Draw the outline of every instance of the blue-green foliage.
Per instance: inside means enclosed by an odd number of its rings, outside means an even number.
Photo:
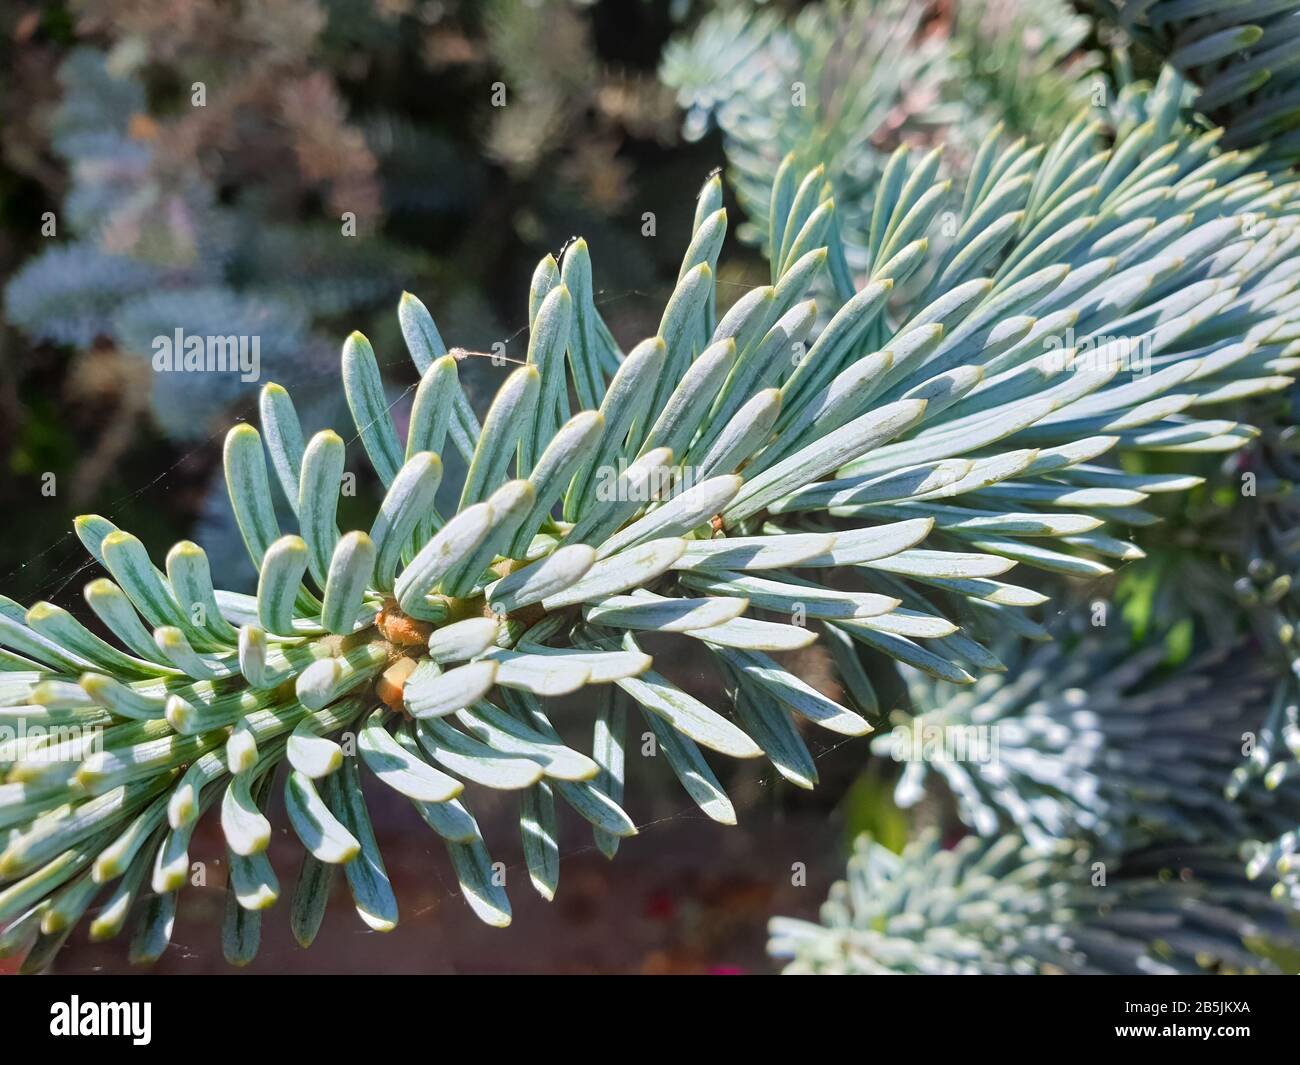
[[[197,166],[176,165],[161,156],[139,79],[112,71],[103,53],[85,47],[71,53],[59,71],[63,95],[52,121],[52,147],[71,172],[71,183],[57,219],[58,240],[18,271],[4,292],[7,318],[35,339],[83,347],[105,341],[129,356],[152,360],[156,336],[258,336],[262,381],[272,376],[293,383],[310,383],[323,369],[317,318],[351,312],[396,292],[398,275],[408,271],[414,261],[407,253],[373,237],[344,238],[338,224],[295,226],[275,223],[273,213],[258,205],[256,188],[237,204],[222,205],[214,182]],[[230,373],[158,373],[153,376],[152,414],[167,435],[181,441],[209,435],[215,415],[237,400],[251,401],[259,384]]]
[[[948,33],[926,24],[927,6],[914,0],[829,1],[808,5],[786,22],[776,10],[751,2],[721,5],[666,48],[660,75],[674,89],[685,112],[684,133],[694,140],[716,125],[723,133],[729,177],[750,222],[740,233],[761,243],[768,231],[772,180],[782,159],[791,154],[800,172],[823,165],[837,204],[837,216],[849,261],[859,267],[875,194],[891,150],[900,143],[942,143],[948,173],[964,178],[978,144],[996,126],[1043,141],[1059,132],[1089,99],[1098,58],[1083,48],[1088,24],[1056,0],[1022,4],[998,0],[970,0],[958,6]]]
[[[1089,0],[1089,8],[1170,64],[1200,88],[1195,106],[1225,127],[1223,146],[1229,149],[1266,145],[1271,158],[1290,166],[1300,159],[1300,131],[1295,129],[1295,109],[1300,98],[1300,80],[1294,60],[1300,32],[1300,5],[1272,0],[1245,0],[1239,3],[1207,4],[1181,0]]]
[[[1049,848],[1059,841],[1088,841],[1100,854],[1121,854],[1157,842],[1211,842],[1268,839],[1300,823],[1300,781],[1278,781],[1275,789],[1251,788],[1230,800],[1223,792],[1265,723],[1273,684],[1268,662],[1242,645],[1169,666],[1167,645],[1157,638],[1136,649],[1122,627],[1091,629],[1085,624],[1055,627],[1054,642],[1033,648],[1018,645],[1003,656],[1008,672],[988,675],[965,692],[915,673],[909,675],[912,714],[899,713],[895,731],[875,741],[876,751],[905,763],[896,797],[906,806],[918,801],[930,771],[944,780],[963,820],[981,835],[994,836],[1011,826],[1033,846]]]
[[[844,974],[1108,974],[1163,975],[1206,973],[1279,972],[1257,945],[1264,939],[1293,948],[1300,942],[1285,906],[1275,902],[1260,884],[1248,881],[1234,855],[1209,848],[1183,847],[1139,852],[1108,868],[1091,865],[1065,845],[1043,855],[1012,834],[991,842],[969,836],[947,851],[929,831],[896,855],[864,836],[857,841],[845,881],[836,883],[820,913],[820,923],[776,917],[770,924],[769,953],[788,962],[785,972]]]

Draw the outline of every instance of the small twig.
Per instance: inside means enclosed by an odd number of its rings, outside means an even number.
[[[458,362],[472,356],[491,359],[495,364],[510,363],[518,365],[527,365],[526,360],[513,359],[497,353],[486,352],[471,350],[460,347],[454,347],[449,350],[448,354],[452,355]]]

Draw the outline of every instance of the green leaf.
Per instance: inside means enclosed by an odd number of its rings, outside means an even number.
[[[574,783],[558,779],[553,785],[556,793],[574,810],[596,828],[620,838],[625,838],[637,834],[636,827],[624,810],[615,802],[588,782]]]
[[[49,603],[41,602],[33,605],[26,613],[26,624],[36,633],[44,637],[50,645],[61,646],[81,660],[89,661],[95,668],[132,677],[165,674],[165,669],[145,660],[126,655],[92,633],[66,611]]]
[[[597,560],[605,559],[614,554],[650,540],[684,535],[720,513],[739,491],[743,482],[740,476],[726,475],[708,479],[683,491],[603,542],[597,552]]]
[[[259,413],[272,465],[287,502],[296,511],[304,443],[301,426],[294,404],[288,392],[278,384],[269,383],[262,388],[259,399]]]
[[[780,666],[776,661],[759,651],[746,651],[717,647],[714,652],[730,665],[736,672],[792,711],[831,731],[850,736],[864,735],[872,731],[871,726],[859,715],[835,702]]]
[[[440,456],[443,452],[446,438],[455,418],[456,399],[463,396],[459,383],[457,364],[454,356],[444,355],[434,360],[423,372],[412,403],[404,458],[407,462],[422,452],[429,452]]]
[[[494,645],[498,637],[500,626],[495,618],[480,617],[467,619],[434,629],[429,638],[428,645],[429,657],[438,664],[472,659]]]
[[[231,429],[225,438],[224,465],[228,496],[246,547],[255,567],[261,567],[263,555],[280,534],[274,511],[260,435],[248,424],[240,424]]]
[[[730,473],[746,463],[770,438],[781,410],[781,392],[774,387],[758,393],[739,409],[700,460],[698,473],[701,477],[718,473]]]
[[[729,721],[675,686],[657,672],[649,671],[636,678],[627,678],[618,682],[619,686],[641,705],[661,718],[679,732],[701,745],[736,758],[759,757],[763,751],[749,737]]]
[[[376,710],[370,716],[357,738],[358,751],[369,769],[388,786],[419,802],[440,803],[456,797],[463,791],[463,783],[437,770],[399,745],[384,726],[386,711]]]
[[[796,567],[827,554],[837,542],[837,534],[823,533],[797,533],[784,535],[769,535],[746,537],[721,537],[710,540],[689,541],[685,551],[673,566],[679,570],[739,570],[744,571]]]
[[[665,308],[657,333],[665,345],[666,355],[663,373],[657,378],[648,409],[652,412],[661,411],[672,391],[685,373],[696,354],[696,339],[700,333],[713,283],[713,274],[709,264],[703,262],[689,270],[680,278]],[[634,428],[629,450],[636,454],[640,450],[638,438],[650,427],[642,423],[639,432]]]
[[[166,663],[149,632],[145,627],[127,597],[117,585],[106,579],[101,578],[88,583],[84,593],[87,604],[106,627],[134,652],[142,658],[161,663]],[[0,642],[15,647],[41,659],[45,651],[13,644],[13,636],[21,633],[25,639],[26,633],[14,626],[8,619],[0,618]],[[67,668],[73,673],[80,666],[70,661]]]
[[[832,393],[844,390],[856,379],[859,388],[863,388],[892,364],[892,354],[882,352],[860,358],[844,369],[845,356],[856,349],[883,310],[894,285],[891,279],[870,282],[837,310],[831,320],[782,386],[783,414],[778,426],[784,431],[803,412],[808,403],[824,389]],[[839,390],[827,384],[838,372],[842,381]]]
[[[242,774],[231,779],[224,793],[221,812],[222,831],[227,843],[233,853],[243,856],[249,856],[263,852],[270,843],[272,828],[269,821],[258,807],[250,789],[252,782],[248,778],[249,774]]]
[[[336,866],[319,860],[309,853],[305,853],[296,884],[291,906],[290,923],[295,941],[305,949],[312,944],[324,919]]]
[[[518,645],[519,650],[536,657],[583,667],[589,671],[588,684],[607,684],[631,676],[636,676],[645,671],[653,663],[650,656],[638,650],[599,650],[591,651],[580,648],[576,649],[548,647],[529,642],[525,636]]]
[[[421,663],[407,681],[403,692],[404,704],[408,712],[417,719],[442,717],[471,705],[486,695],[495,683],[499,665],[496,661],[489,659],[468,663],[441,673],[433,662]]]
[[[339,744],[321,734],[325,729],[318,714],[304,716],[295,726],[288,740],[286,750],[288,759],[295,771],[310,779],[319,779],[325,777],[341,768],[344,755]]]
[[[13,879],[31,874],[72,846],[114,827],[115,822],[134,813],[152,799],[172,781],[165,773],[151,780],[128,783],[110,790],[75,806],[66,816],[55,819],[36,819],[26,830],[12,834],[0,856],[0,876]]]
[[[805,627],[786,625],[746,618],[738,618],[733,621],[703,629],[687,631],[687,635],[720,646],[765,651],[782,651],[797,650],[810,645],[816,640],[816,633]]]
[[[217,603],[208,560],[205,552],[197,545],[189,541],[180,541],[171,548],[166,559],[166,569],[170,585],[183,615],[213,639],[226,644],[237,640],[237,632],[224,618]]]
[[[345,464],[345,446],[341,438],[329,429],[314,435],[305,451],[300,478],[297,510],[301,535],[308,546],[312,574],[319,586],[324,586],[331,558],[339,537],[336,521],[336,513]]]
[[[158,960],[169,945],[174,926],[177,901],[177,892],[147,896],[140,913],[129,951],[129,959],[132,964],[150,964]]]
[[[242,856],[228,851],[228,861],[231,893],[240,908],[250,911],[258,911],[272,907],[279,898],[280,888],[272,866],[264,853],[258,853],[251,856]]]
[[[351,648],[340,655],[318,660],[302,671],[295,682],[295,693],[299,701],[309,710],[320,710],[367,681],[387,665],[388,660],[386,644],[372,643]]]
[[[558,830],[552,786],[545,782],[540,782],[523,793],[520,805],[520,824],[524,854],[532,885],[544,899],[551,902],[558,887],[559,875]]]
[[[518,469],[521,477],[531,472],[544,441],[549,441],[556,431],[561,403],[567,408],[567,380],[564,361],[574,315],[573,301],[568,288],[561,284],[546,295],[531,324],[527,360],[540,373],[541,387],[533,414],[531,432],[525,427],[520,437]]]
[[[462,514],[472,505],[483,501],[505,480],[510,462],[520,441],[528,430],[538,403],[541,386],[541,376],[536,366],[528,365],[519,368],[512,373],[498,391],[485,419],[465,481],[459,505]]]
[[[899,599],[876,593],[842,591],[787,576],[779,581],[726,570],[715,571],[686,571],[680,578],[682,583],[693,589],[720,595],[731,595],[747,598],[753,606],[793,616],[801,612],[808,617],[835,618],[862,618],[887,614],[899,605]]]
[[[286,811],[295,832],[311,856],[319,862],[331,864],[341,864],[351,861],[360,851],[360,843],[333,814],[317,791],[310,777],[296,770],[286,777],[284,790]]]
[[[516,559],[524,556],[534,536],[564,492],[574,474],[600,443],[605,429],[604,415],[596,411],[584,411],[574,416],[554,434],[527,478],[535,491],[535,499],[530,512],[519,525],[505,554]]]
[[[642,446],[641,454],[662,446],[677,454],[684,454],[694,435],[704,422],[710,406],[719,392],[736,357],[737,350],[734,338],[728,337],[707,347],[689,367],[657,417]]]
[[[724,521],[733,524],[761,510],[769,503],[821,477],[897,435],[918,421],[924,412],[925,401],[903,400],[865,414],[749,480],[724,514]]]
[[[136,608],[151,626],[174,626],[188,633],[196,632],[187,619],[183,616],[164,579],[152,564],[143,545],[137,538],[121,531],[109,533],[101,546],[106,566]]]
[[[152,865],[152,850],[159,841],[159,833],[155,832],[133,858],[129,866],[101,904],[97,914],[89,926],[89,937],[92,942],[99,942],[116,937],[121,931],[139,894],[140,888]]]
[[[590,571],[595,559],[595,549],[584,544],[569,544],[505,577],[487,587],[487,600],[493,610],[503,614],[530,606],[550,596],[558,596],[576,584]]]
[[[292,634],[294,629],[294,609],[303,576],[308,564],[308,550],[303,538],[288,534],[268,546],[259,575],[257,598],[259,623],[269,632],[285,635]]]
[[[606,429],[596,453],[582,465],[567,490],[563,510],[565,520],[576,521],[588,513],[596,502],[595,493],[597,472],[615,466],[623,450],[623,444],[633,423],[644,417],[651,404],[655,387],[664,374],[667,350],[664,340],[655,337],[638,344],[627,356],[612,379],[599,408]]]
[[[168,810],[168,802],[158,798],[128,823],[121,833],[96,856],[92,868],[92,877],[96,883],[103,884],[124,875],[163,822]]]
[[[437,358],[446,356],[447,348],[425,304],[409,292],[403,292],[399,302],[398,314],[400,327],[411,358],[418,373],[424,376]]]
[[[443,720],[436,718],[424,718],[416,723],[416,734],[420,745],[431,758],[450,771],[470,781],[501,790],[529,788],[540,780],[543,774],[542,766],[528,758],[511,756],[465,735]]]
[[[753,737],[782,776],[797,787],[811,790],[819,780],[814,761],[792,720],[788,711],[756,685],[748,684],[739,689],[735,702],[738,718],[749,734]]]
[[[602,506],[592,509],[569,530],[566,538],[569,543],[587,543],[598,545],[647,504],[670,494],[678,475],[672,464],[674,456],[666,449],[661,448],[646,452],[629,465],[603,467],[597,472],[595,496]]]
[[[55,936],[61,933],[70,933],[81,918],[101,886],[87,873],[83,873],[80,877],[67,884],[51,896],[49,905],[43,913],[40,924],[42,936]]]
[[[358,332],[352,332],[344,343],[342,354],[342,379],[348,406],[369,460],[386,488],[391,484],[402,464],[403,450],[391,418],[381,376],[373,349],[365,336]]]
[[[579,404],[585,410],[593,410],[599,405],[604,389],[604,380],[601,368],[600,350],[590,256],[586,241],[580,238],[567,245],[563,258],[561,280],[572,296],[573,323],[568,345],[568,359]]]
[[[670,537],[642,543],[595,563],[584,576],[561,591],[544,597],[541,604],[549,612],[563,607],[606,598],[652,580],[671,568],[685,550],[686,542],[680,538]]]
[[[459,598],[467,597],[480,583],[484,573],[500,553],[508,551],[509,542],[533,508],[536,500],[535,490],[528,480],[515,480],[506,483],[492,493],[486,504],[492,513],[493,525],[487,536],[442,579],[441,586],[444,595]]]
[[[540,655],[526,654],[494,647],[483,660],[497,663],[495,682],[504,687],[517,688],[543,696],[558,696],[572,693],[587,684],[591,677],[591,668],[585,663],[568,658],[550,659]]]
[[[241,903],[233,874],[225,891],[225,906],[223,918],[222,937],[223,956],[229,964],[237,966],[247,965],[253,960],[260,946],[261,919],[259,910],[247,908]],[[233,871],[237,859],[232,858],[230,862]]]
[[[731,825],[736,823],[734,807],[694,742],[679,733],[674,725],[643,705],[643,714],[670,766],[685,790],[707,816],[722,824]]]
[[[447,842],[447,850],[467,904],[478,918],[492,927],[507,927],[511,920],[510,905],[504,889],[497,881],[497,875],[482,839],[479,835],[469,842]]]
[[[462,725],[480,741],[503,753],[528,758],[541,765],[547,777],[559,780],[581,781],[591,779],[599,773],[599,766],[589,758],[529,726],[491,703],[480,701],[468,709],[457,711],[457,717]]]
[[[340,539],[334,551],[328,572],[321,616],[322,626],[329,632],[345,635],[352,633],[361,612],[362,601],[373,575],[376,562],[375,544],[365,533],[354,531],[346,534]]]
[[[625,767],[624,737],[627,717],[627,697],[620,691],[606,689],[607,695],[599,707],[593,733],[592,755],[602,769],[593,784],[618,804],[623,800]],[[605,856],[612,859],[618,848],[619,837],[599,828],[593,828],[595,843]]]
[[[747,599],[730,597],[676,598],[645,593],[637,596],[616,595],[585,606],[583,616],[593,624],[638,630],[662,632],[680,632],[720,625],[739,617],[749,605]]]
[[[430,451],[424,450],[410,456],[399,471],[385,496],[370,530],[370,538],[377,552],[374,568],[374,584],[381,591],[392,591],[402,553],[418,527],[434,511],[434,502],[443,474],[441,459]]]
[[[807,558],[800,564],[807,567],[821,567],[863,564],[894,556],[925,540],[936,524],[933,518],[918,518],[837,533],[834,545],[824,553]]]
[[[235,663],[224,657],[220,658],[212,655],[201,655],[195,651],[182,630],[173,626],[162,626],[154,631],[154,640],[164,657],[187,676],[196,679],[209,680],[233,676],[238,672]]]
[[[96,850],[111,838],[109,834],[102,834],[79,846],[64,851],[33,872],[0,890],[0,924],[5,924],[23,914],[58,887],[78,874],[89,865]]]
[[[449,521],[419,552],[398,578],[394,589],[403,612],[417,616],[424,598],[450,570],[488,537],[493,528],[494,516],[491,506],[485,503],[477,503],[462,511]]]
[[[342,771],[327,778],[328,801],[341,823],[360,844],[360,853],[343,867],[358,913],[367,926],[376,931],[390,931],[396,926],[398,918],[397,903],[388,878],[373,830],[361,788],[357,758],[346,758]]]

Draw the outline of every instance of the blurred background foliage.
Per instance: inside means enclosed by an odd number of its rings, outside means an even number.
[[[152,338],[174,332],[259,335],[263,380],[280,380],[308,401],[308,429],[330,422],[338,406],[335,365],[341,337],[360,327],[384,353],[396,339],[395,301],[405,287],[434,306],[443,332],[470,351],[520,343],[519,299],[536,260],[581,233],[602,251],[601,283],[614,293],[654,288],[673,268],[688,219],[666,209],[677,176],[694,186],[709,167],[705,152],[678,154],[676,109],[655,75],[660,47],[675,25],[666,6],[634,4],[418,2],[414,0],[106,0],[5,6],[0,252],[4,284],[3,502],[24,508],[22,530],[5,544],[3,572],[25,568],[33,584],[10,589],[28,595],[54,574],[71,513],[110,508],[163,541],[191,533],[240,568],[239,554],[219,549],[229,526],[211,480],[218,449],[204,444],[255,400],[258,382],[213,384],[210,375],[151,374],[147,366]],[[653,241],[639,237],[643,210],[662,214],[666,229]],[[40,495],[46,473],[55,475],[56,495]],[[53,559],[23,567],[54,544]],[[498,83],[507,106],[492,106]],[[229,581],[252,579],[241,567]],[[154,490],[134,493],[165,474]]]
[[[1141,39],[1109,70],[1110,31],[1059,0],[365,0],[14,0],[0,8],[0,470],[0,506],[13,517],[0,543],[0,585],[9,596],[75,607],[86,559],[69,527],[76,513],[99,512],[138,533],[152,552],[189,537],[206,548],[222,585],[245,589],[252,579],[220,482],[220,437],[235,418],[252,416],[261,382],[291,385],[308,433],[339,421],[338,348],[350,329],[366,332],[385,365],[399,425],[410,397],[395,308],[404,288],[427,303],[447,341],[468,351],[460,374],[480,412],[505,370],[478,356],[500,343],[516,359],[527,345],[525,297],[535,263],[579,234],[592,246],[600,310],[624,345],[653,332],[690,235],[689,193],[722,167],[734,240],[720,279],[736,296],[768,278],[762,247],[772,175],[789,152],[804,165],[824,164],[846,232],[845,276],[864,264],[851,234],[866,233],[877,180],[897,145],[945,146],[945,174],[961,181],[982,138],[1000,122],[1010,138],[1056,136],[1081,107],[1113,103],[1113,86],[1158,73],[1160,56]],[[682,813],[668,788],[645,814],[637,858],[613,865],[576,847],[573,890],[548,923],[538,906],[519,914],[509,936],[460,925],[458,910],[422,929],[440,961],[405,946],[363,946],[343,931],[330,940],[351,964],[490,968],[633,969],[656,972],[771,968],[763,956],[764,922],[773,912],[812,915],[858,832],[898,852],[917,827],[958,828],[951,797],[931,790],[907,812],[894,803],[896,767],[855,744],[818,749],[822,786],[793,804],[780,780],[739,765],[726,783],[742,811],[741,829],[722,834]],[[1134,637],[1165,631],[1171,660],[1188,654],[1186,632],[1163,622],[1193,611],[1212,626],[1230,604],[1253,605],[1264,630],[1290,623],[1292,593],[1266,565],[1226,576],[1222,560],[1293,556],[1294,400],[1280,396],[1252,422],[1269,427],[1258,447],[1207,469],[1181,532],[1144,531],[1148,561],[1074,597],[1117,596]],[[213,388],[210,375],[155,375],[148,364],[153,337],[185,332],[261,336],[262,381]],[[1263,521],[1239,522],[1223,499],[1243,470],[1258,473]],[[257,965],[280,970],[331,964],[325,942],[306,960],[287,942],[269,943]],[[796,667],[815,684],[834,686],[816,647]],[[222,968],[218,957],[169,956],[165,963],[184,971]],[[73,968],[118,963],[90,948],[68,962]],[[377,486],[362,481],[354,506],[368,514]],[[812,859],[805,885],[791,885],[791,863]],[[435,914],[447,893],[432,884],[426,902]],[[906,701],[903,689],[881,692],[883,707]]]

